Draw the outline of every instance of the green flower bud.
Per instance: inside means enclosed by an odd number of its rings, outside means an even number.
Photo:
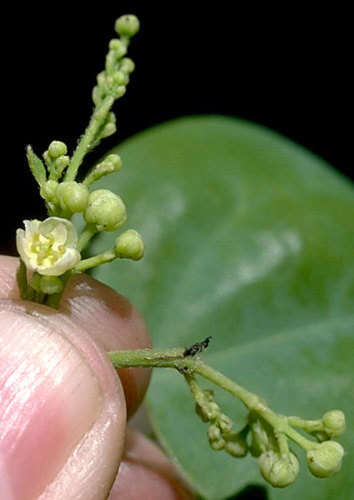
[[[258,460],[260,471],[264,479],[274,487],[282,488],[287,486],[294,482],[299,472],[299,464],[295,455],[290,452],[288,456],[283,456],[277,453],[273,450],[269,450],[261,454]]]
[[[341,468],[341,464],[344,453],[343,447],[338,443],[334,441],[325,441],[315,448],[307,452],[307,459],[310,472],[315,476],[321,478],[325,478],[330,476],[336,472]]]
[[[231,429],[233,424],[232,420],[226,415],[221,413],[219,417],[218,422],[220,427],[223,432],[230,432]]]
[[[127,48],[126,46],[121,40],[117,39],[112,39],[109,44],[109,46],[110,50],[114,53],[114,57],[120,59],[124,56],[125,56],[127,52]]]
[[[195,411],[196,413],[200,418],[205,423],[209,421],[208,415],[203,407],[196,403],[195,406]]]
[[[52,159],[49,155],[48,151],[46,151],[43,153],[43,157],[47,166],[50,164],[51,164]]]
[[[108,137],[112,135],[116,132],[117,129],[115,124],[110,122],[104,126],[104,127],[101,134],[101,137],[104,138]]]
[[[115,154],[109,154],[105,159],[103,163],[105,166],[105,170],[109,169],[110,172],[119,171],[122,167],[122,161],[119,155]]]
[[[218,426],[214,424],[209,426],[207,434],[208,434],[208,438],[210,446],[215,450],[218,451],[224,448],[225,444],[225,442],[223,438],[222,437],[221,432]]]
[[[97,105],[101,103],[103,96],[102,88],[98,86],[93,87],[92,96],[93,103]]]
[[[101,89],[106,87],[106,75],[104,71],[101,71],[97,76],[97,83],[99,88]]]
[[[61,155],[63,156],[59,156],[55,161],[55,165],[57,169],[61,171],[65,169],[69,164],[70,160],[69,156],[65,155]]]
[[[140,27],[140,23],[138,19],[135,15],[123,15],[116,20],[115,27],[115,31],[121,36],[132,37],[138,32]]]
[[[124,85],[120,85],[114,90],[114,94],[117,99],[121,98],[126,92],[126,87]]]
[[[68,210],[73,213],[79,212],[83,212],[86,207],[88,202],[89,194],[88,188],[84,185],[80,183],[73,181],[68,182],[63,182],[59,184],[57,190],[56,194],[61,207],[64,210]]]
[[[50,201],[54,201],[56,196],[56,191],[58,186],[58,182],[53,180],[48,180],[41,186],[40,193],[43,199]]]
[[[114,82],[115,84],[120,85],[126,86],[129,82],[129,79],[128,74],[122,71],[116,71],[113,76]]]
[[[95,224],[98,231],[114,231],[120,228],[125,222],[127,217],[125,206],[121,198],[110,191],[105,189],[100,189],[92,192],[89,197],[88,205],[84,214],[85,220],[89,223]]]
[[[323,416],[322,420],[325,432],[326,432],[330,438],[341,436],[340,435],[344,432],[345,428],[345,417],[344,413],[340,410],[331,410],[326,412]]]
[[[63,142],[59,141],[52,141],[48,149],[48,153],[51,158],[55,159],[59,157],[59,156],[66,155],[67,151],[67,147]]]
[[[142,238],[138,232],[134,230],[130,229],[121,234],[116,240],[115,245],[115,252],[118,257],[123,258],[128,258],[134,260],[138,260],[142,258],[144,254],[144,244]]]
[[[42,276],[40,280],[40,290],[44,293],[50,295],[54,294],[61,293],[63,289],[63,283],[61,279],[59,277],[55,276]]]
[[[32,277],[30,281],[30,285],[35,291],[39,292],[41,291],[40,287],[41,275],[35,272]]]
[[[120,69],[123,72],[127,74],[129,74],[133,72],[135,68],[135,63],[129,58],[123,58],[121,62]]]
[[[235,457],[243,457],[247,455],[248,449],[248,444],[244,436],[238,433],[234,433],[234,434],[227,436],[226,440],[225,449],[226,452]]]

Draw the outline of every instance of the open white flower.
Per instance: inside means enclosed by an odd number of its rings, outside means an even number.
[[[56,217],[50,217],[42,222],[38,220],[24,220],[25,230],[19,228],[16,233],[16,237],[17,249],[21,258],[29,270],[37,272],[42,275],[53,276],[58,276],[73,268],[79,262],[81,257],[77,247],[78,239],[76,230],[74,226],[69,220]]]

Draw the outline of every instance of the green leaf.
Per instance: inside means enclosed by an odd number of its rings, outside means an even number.
[[[40,186],[46,181],[46,171],[43,163],[39,157],[35,154],[31,146],[27,146],[26,152],[27,158],[31,172],[37,182]]]
[[[342,471],[328,480],[317,480],[309,474],[303,462],[297,482],[285,491],[267,487],[269,499],[347,500],[353,488],[354,456],[353,398],[354,334],[354,194],[352,185],[321,160],[288,140],[259,126],[223,117],[194,117],[168,123],[139,134],[113,151],[121,155],[125,167],[121,173],[100,182],[99,186],[116,190],[128,203],[129,225],[142,233],[146,243],[146,256],[141,263],[119,262],[98,269],[94,275],[131,298],[146,317],[155,346],[162,348],[191,344],[212,334],[214,340],[204,355],[208,362],[251,390],[265,397],[276,412],[317,419],[329,408],[343,408],[349,418],[348,431],[340,440],[347,450]],[[194,488],[207,500],[220,500],[231,496],[250,483],[264,485],[254,458],[238,459],[208,449],[206,428],[195,415],[192,401],[182,378],[170,370],[155,370],[148,396],[148,406],[156,434]],[[242,425],[246,413],[238,402],[216,391],[216,397],[228,414]],[[104,235],[94,243],[94,253],[113,245],[115,235]],[[294,446],[300,459],[305,454]]]

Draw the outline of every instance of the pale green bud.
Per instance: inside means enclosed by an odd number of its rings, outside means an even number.
[[[113,76],[114,82],[115,84],[120,85],[126,86],[129,82],[129,79],[128,74],[122,71],[116,71]]]
[[[104,162],[103,162],[106,168],[110,169],[110,172],[117,171],[121,169],[122,167],[122,161],[119,155],[115,154],[110,154],[105,158]]]
[[[68,210],[73,213],[78,212],[83,212],[86,208],[88,203],[89,193],[88,189],[84,184],[78,183],[74,181],[68,182],[63,182],[59,184],[56,192],[57,198],[63,210]]]
[[[120,85],[122,86],[118,86],[114,91],[114,94],[117,99],[118,99],[123,96],[126,92],[126,87],[124,85]]]
[[[269,450],[261,454],[258,460],[260,471],[264,479],[274,487],[283,488],[293,483],[298,475],[299,469],[299,464],[295,455],[290,452],[288,456],[283,456],[277,453],[273,450]]]
[[[49,144],[48,152],[49,156],[54,159],[58,158],[59,156],[66,155],[67,151],[67,147],[63,142],[59,141],[52,141],[50,145]]]
[[[341,468],[342,459],[344,454],[344,449],[340,444],[334,441],[325,441],[315,448],[307,452],[307,459],[310,472],[315,476],[321,478],[325,478],[330,476],[336,472]]]
[[[116,240],[115,245],[115,252],[118,257],[122,258],[126,258],[134,260],[138,260],[142,258],[144,254],[144,244],[142,238],[138,232],[134,230],[130,229],[121,234]]]
[[[92,95],[92,99],[94,103],[94,104],[99,105],[102,100],[103,97],[102,88],[98,86],[96,86],[93,88]]]
[[[106,86],[106,75],[104,71],[102,71],[97,75],[97,79],[98,87],[101,88],[105,88]]]
[[[123,71],[125,73],[129,74],[133,72],[135,68],[135,63],[129,58],[125,58],[121,60],[120,70]]]
[[[101,134],[101,137],[104,138],[108,137],[114,134],[115,133],[117,129],[115,124],[111,122],[108,122],[104,127]]]
[[[110,50],[113,52],[114,52],[115,57],[119,59],[126,55],[127,51],[126,45],[120,40],[118,39],[114,39],[110,41],[109,46]]]
[[[98,231],[114,231],[120,228],[125,222],[127,217],[125,206],[121,198],[110,191],[105,189],[100,189],[92,192],[89,197],[88,205],[84,214],[85,220],[89,223],[95,224]]]
[[[195,405],[195,411],[200,418],[203,422],[208,422],[209,420],[208,414],[207,413],[204,408],[197,403]]]
[[[218,426],[213,424],[209,426],[207,434],[208,434],[208,437],[209,443],[212,448],[213,449],[217,451],[223,449],[225,445],[225,441],[222,437],[221,432]]]
[[[63,156],[59,156],[55,161],[55,165],[57,169],[61,171],[69,165],[70,160],[69,156],[65,155],[61,155]]]
[[[233,423],[231,419],[226,415],[224,414],[220,414],[218,421],[220,427],[223,432],[228,432],[231,430]]]
[[[119,170],[122,168],[122,161],[119,155],[113,154],[108,155],[104,161],[95,166],[85,179],[83,182],[87,187],[102,177],[102,176],[110,174]]]
[[[235,434],[226,438],[225,451],[229,453],[231,455],[235,457],[243,457],[247,455],[248,450],[248,446],[247,442],[245,438],[239,434]]]
[[[40,280],[40,290],[44,293],[50,295],[61,293],[63,289],[63,283],[61,279],[56,276],[42,276]]]
[[[140,23],[138,19],[135,15],[123,15],[116,20],[115,27],[115,31],[121,36],[132,37],[138,32],[140,27]]]
[[[51,163],[52,159],[49,155],[48,151],[46,151],[43,153],[43,157],[45,161],[46,165],[52,164]]]
[[[48,180],[41,186],[40,193],[43,199],[50,201],[54,201],[56,196],[56,191],[58,186],[58,182],[53,180]]]
[[[332,438],[340,436],[345,430],[346,423],[345,422],[345,417],[344,413],[340,410],[330,410],[325,413],[322,419],[323,424],[325,432]]]
[[[37,273],[34,273],[30,281],[30,285],[35,291],[39,292],[41,291],[40,287],[41,275]]]

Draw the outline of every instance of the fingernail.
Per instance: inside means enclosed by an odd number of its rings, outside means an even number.
[[[97,378],[75,347],[59,333],[48,328],[32,317],[17,312],[3,311],[0,314],[0,455],[7,472],[8,490],[13,492],[14,498],[24,500],[37,498],[47,485],[52,481],[63,466],[75,446],[92,426],[102,407],[103,397]]]

